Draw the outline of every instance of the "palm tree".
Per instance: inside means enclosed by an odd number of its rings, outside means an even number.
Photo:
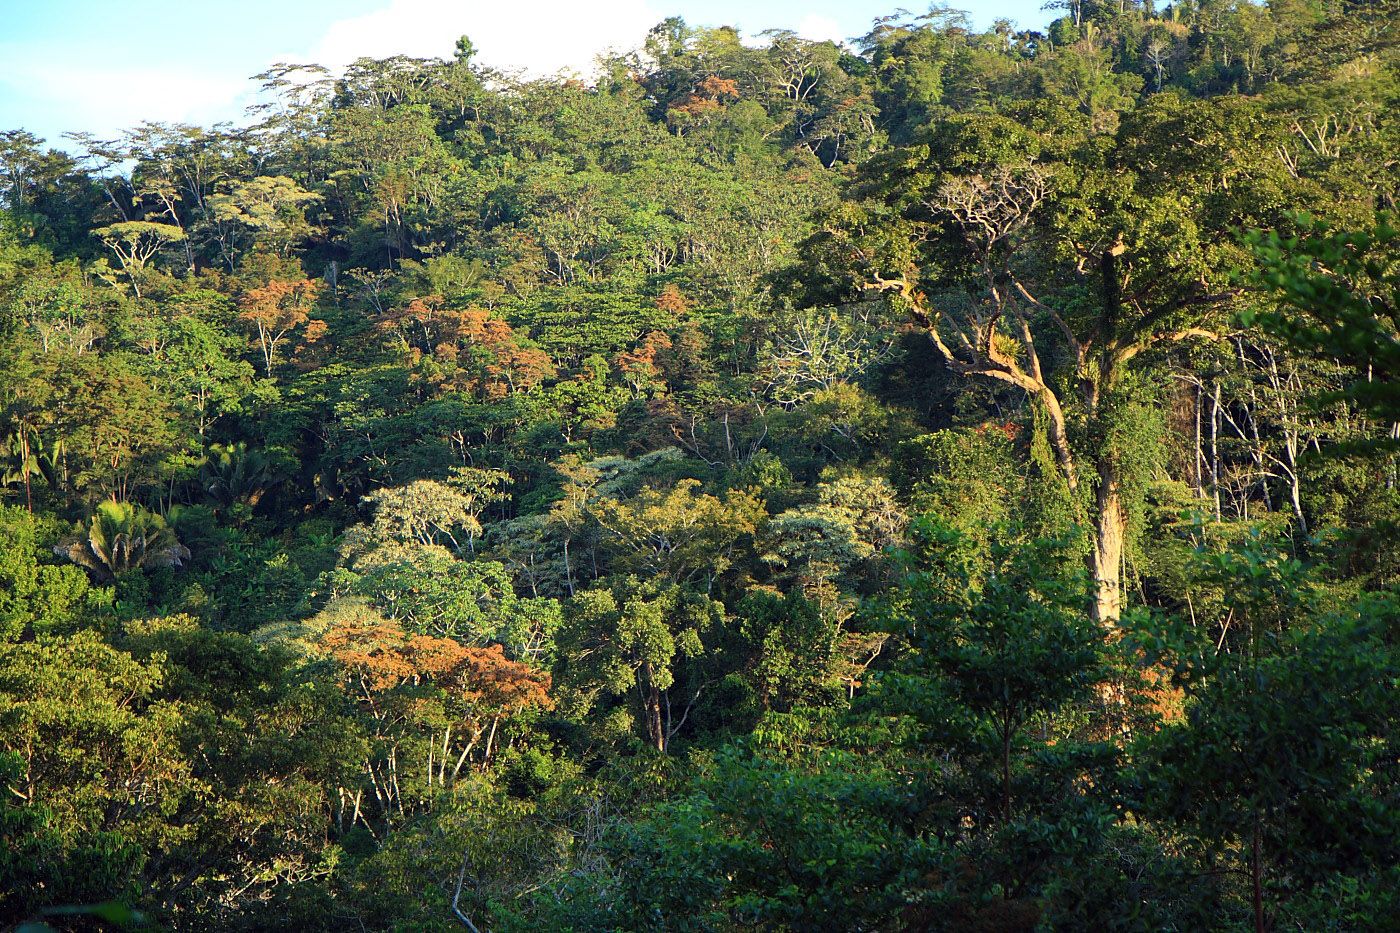
[[[21,423],[0,445],[0,486],[7,487],[18,484],[23,486],[28,511],[33,512],[32,478],[41,477],[52,487],[57,487],[58,469],[62,453],[62,442],[56,442],[46,449],[37,431]]]
[[[249,449],[245,442],[225,445],[217,444],[211,445],[200,475],[201,484],[217,507],[226,509],[240,502],[254,508],[267,489],[277,481],[271,459],[257,449]]]
[[[111,582],[131,571],[162,567],[181,567],[190,557],[189,549],[180,544],[161,516],[129,503],[106,501],[99,505],[90,520],[86,535],[64,541],[54,547],[54,553],[86,568],[97,582]]]

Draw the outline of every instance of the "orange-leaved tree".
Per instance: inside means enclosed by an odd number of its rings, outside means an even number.
[[[241,298],[239,319],[252,328],[257,336],[263,360],[265,375],[270,376],[277,357],[278,348],[300,327],[302,342],[313,343],[325,336],[327,328],[325,322],[311,317],[319,289],[319,282],[308,279],[297,280],[273,280],[261,287],[249,289]]]
[[[500,399],[513,392],[528,389],[555,375],[555,367],[546,353],[526,344],[508,323],[485,309],[449,309],[441,296],[414,297],[405,307],[388,310],[376,320],[380,331],[393,336],[416,362],[426,359],[436,364],[430,369],[432,382],[445,388],[466,391],[485,399]]]
[[[351,618],[327,631],[320,644],[338,668],[342,685],[368,719],[376,750],[365,763],[365,776],[385,818],[404,813],[408,804],[405,797],[422,777],[421,794],[453,784],[475,751],[479,750],[481,766],[490,762],[501,723],[528,710],[551,709],[551,675],[507,658],[500,645],[472,646],[453,639],[407,633],[401,626],[376,614]],[[369,826],[356,793],[355,817]]]

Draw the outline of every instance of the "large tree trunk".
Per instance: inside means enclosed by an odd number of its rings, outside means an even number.
[[[1126,517],[1121,496],[1120,479],[1112,449],[1099,449],[1097,457],[1097,488],[1095,492],[1094,536],[1090,564],[1095,589],[1091,616],[1105,629],[1116,629],[1121,613],[1121,568],[1123,559]],[[1121,282],[1118,269],[1118,258],[1125,250],[1121,237],[1116,244],[1104,251],[1101,258],[1103,298],[1101,328],[1105,335],[1117,334],[1122,309]],[[1087,383],[1086,406],[1093,420],[1102,417],[1101,402],[1114,388],[1121,356],[1106,340],[1101,355],[1099,379]]]
[[[1123,560],[1126,520],[1116,467],[1106,460],[1099,465],[1099,481],[1096,496],[1093,549],[1090,558],[1090,570],[1094,580],[1095,592],[1092,607],[1094,620],[1106,628],[1116,627],[1121,614],[1121,568]]]
[[[1097,485],[1093,518],[1093,548],[1088,557],[1088,568],[1094,584],[1094,595],[1090,608],[1093,619],[1106,628],[1115,628],[1121,615],[1121,569],[1124,553],[1124,539],[1126,528],[1126,515],[1121,495],[1118,471],[1109,453],[1101,453],[1097,468]],[[1040,395],[1043,401],[1055,401],[1053,405],[1047,404],[1047,432],[1056,454],[1057,464],[1072,494],[1078,489],[1078,480],[1074,457],[1069,447],[1063,412],[1052,392],[1047,390]]]
[[[1038,396],[1047,413],[1047,438],[1051,445],[1057,464],[1063,475],[1071,492],[1078,489],[1078,479],[1072,451],[1069,442],[1064,412],[1055,393],[1047,387],[1038,392]]]
[[[1115,628],[1121,614],[1121,568],[1123,559],[1126,516],[1122,500],[1118,472],[1109,454],[1103,453],[1097,466],[1097,485],[1094,512],[1092,517],[1093,547],[1086,563],[1095,588],[1090,610],[1095,621],[1107,628]],[[1051,391],[1041,392],[1041,400],[1056,403],[1046,405],[1048,437],[1056,454],[1057,464],[1072,494],[1079,488],[1074,456],[1068,444],[1064,413]]]
[[[660,693],[654,682],[651,663],[647,662],[642,665],[641,674],[645,681],[643,691],[646,723],[649,742],[657,751],[665,753],[667,743],[662,718]]]

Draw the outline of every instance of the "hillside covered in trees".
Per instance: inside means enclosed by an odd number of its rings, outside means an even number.
[[[139,125],[115,139],[0,136],[0,923],[217,930],[1359,930],[1391,927],[1400,908],[1400,285],[1400,9],[1393,0],[1066,0],[1047,31],[977,30],[956,10],[889,16],[851,46],[663,21],[639,50],[602,61],[596,81],[525,79],[479,67],[467,37],[451,60],[361,60],[342,73],[289,64],[260,75],[265,95],[244,126]]]

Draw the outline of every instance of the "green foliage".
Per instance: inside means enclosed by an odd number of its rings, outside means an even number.
[[[24,811],[11,817],[38,821],[39,839],[21,844],[34,847],[35,861],[18,865],[34,882],[53,881],[57,903],[80,903],[136,894],[140,870],[172,829],[151,816],[173,814],[183,798],[192,791],[190,767],[178,752],[179,713],[173,705],[152,701],[162,675],[158,664],[144,664],[104,644],[95,634],[83,633],[68,639],[46,639],[10,647],[0,661],[0,723],[5,747],[15,750],[6,793],[23,801]],[[19,917],[44,902],[37,900],[19,904]],[[137,793],[111,778],[128,774]],[[17,890],[38,893],[38,888],[20,884]],[[86,865],[89,871],[73,872],[73,868]]]
[[[486,560],[460,560],[437,546],[404,546],[389,544],[355,560],[352,570],[340,570],[331,575],[331,590],[366,597],[388,617],[401,621],[411,631],[478,644],[499,643],[516,659],[525,659],[547,668],[555,658],[554,635],[561,622],[559,603],[551,599],[517,597],[509,571],[500,563]]]
[[[107,501],[100,504],[89,521],[84,535],[54,545],[54,553],[69,560],[88,571],[97,583],[113,582],[130,572],[167,567],[181,567],[190,557],[190,550],[180,543],[162,517],[130,504]]]
[[[927,681],[935,703],[949,704],[959,713],[933,728],[947,728],[998,767],[1001,787],[987,793],[1007,822],[1020,810],[1015,793],[1016,771],[1033,763],[1025,751],[1023,731],[1035,720],[1049,726],[1063,709],[1087,702],[1109,675],[1107,648],[1081,607],[1085,604],[1083,576],[1065,572],[1065,542],[1022,539],[1002,530],[993,541],[986,565],[979,565],[974,550],[956,532],[931,523],[917,529],[912,570],[892,609],[912,648],[906,670]],[[921,718],[938,714],[935,709],[912,711]]]
[[[211,445],[200,475],[204,490],[216,507],[227,510],[242,506],[251,511],[277,479],[276,467],[270,458],[258,450],[250,450],[244,441],[230,445]]]
[[[750,684],[758,709],[785,712],[797,705],[818,705],[832,702],[846,685],[841,683],[837,661],[841,638],[841,619],[822,612],[819,606],[796,593],[781,595],[758,591],[743,599],[737,608],[739,636],[747,643],[745,655],[753,660],[742,676]]]
[[[485,68],[464,36],[451,60],[402,57],[268,70],[256,128],[144,124],[107,141],[77,133],[60,153],[24,131],[0,131],[0,926],[128,924],[200,930],[637,929],[1369,929],[1394,925],[1397,659],[1395,209],[1400,11],[1394,2],[1064,2],[1044,31],[978,27],[956,10],[883,16],[853,45],[665,20],[632,52],[608,53],[593,80],[527,79]]]
[[[1342,391],[1321,395],[1316,401],[1322,405],[1344,402],[1379,425],[1400,423],[1400,390],[1392,376],[1400,370],[1400,236],[1383,213],[1370,229],[1333,231],[1326,222],[1304,215],[1295,219],[1301,231],[1295,236],[1255,233],[1248,240],[1258,260],[1257,281],[1277,295],[1287,310],[1264,315],[1262,321],[1270,330],[1304,351],[1331,357],[1349,367],[1354,375]],[[1347,446],[1354,450],[1394,450],[1397,440],[1392,436]]]
[[[52,551],[43,545],[57,533],[48,523],[16,508],[0,508],[0,641],[12,641],[38,634],[48,635],[73,632],[103,601],[103,591],[93,589],[84,573],[77,567],[57,566],[41,559]]]
[[[878,925],[892,917],[903,900],[905,890],[933,860],[926,848],[905,834],[911,792],[891,774],[871,770],[868,764],[834,752],[801,761],[788,761],[738,748],[723,749],[708,763],[689,794],[656,807],[643,818],[619,828],[604,844],[618,871],[605,887],[568,886],[563,904],[544,911],[551,924],[593,928],[711,930],[751,925],[768,928],[825,930]]]
[[[1166,631],[1154,641],[1186,685],[1185,718],[1145,741],[1138,766],[1145,791],[1144,814],[1179,825],[1197,843],[1197,857],[1205,864],[1237,865],[1249,883],[1221,888],[1221,910],[1246,915],[1252,898],[1258,923],[1293,911],[1296,892],[1376,878],[1375,871],[1395,860],[1394,810],[1385,803],[1395,792],[1393,777],[1379,762],[1395,739],[1396,721],[1386,695],[1400,670],[1392,641],[1398,616],[1394,596],[1344,597],[1316,586],[1304,567],[1259,539],[1206,558],[1201,573],[1226,582],[1226,620],[1218,640],[1188,627]],[[1383,898],[1366,909],[1385,911]]]
[[[609,729],[617,729],[631,719],[640,721],[639,731],[650,746],[663,753],[683,724],[704,685],[689,669],[706,651],[704,636],[724,618],[723,604],[662,579],[643,581],[628,576],[578,594],[559,636],[563,681],[569,694],[566,703],[580,714],[599,702],[600,696],[635,697],[637,709],[610,718]]]
[[[705,582],[706,589],[713,589],[718,578],[731,569],[733,556],[753,535],[763,515],[762,505],[745,492],[731,491],[720,498],[701,492],[699,480],[680,480],[668,491],[646,488],[628,500],[602,498],[589,510],[605,534],[604,543],[617,554],[617,564],[622,571],[667,579],[679,583]]]

